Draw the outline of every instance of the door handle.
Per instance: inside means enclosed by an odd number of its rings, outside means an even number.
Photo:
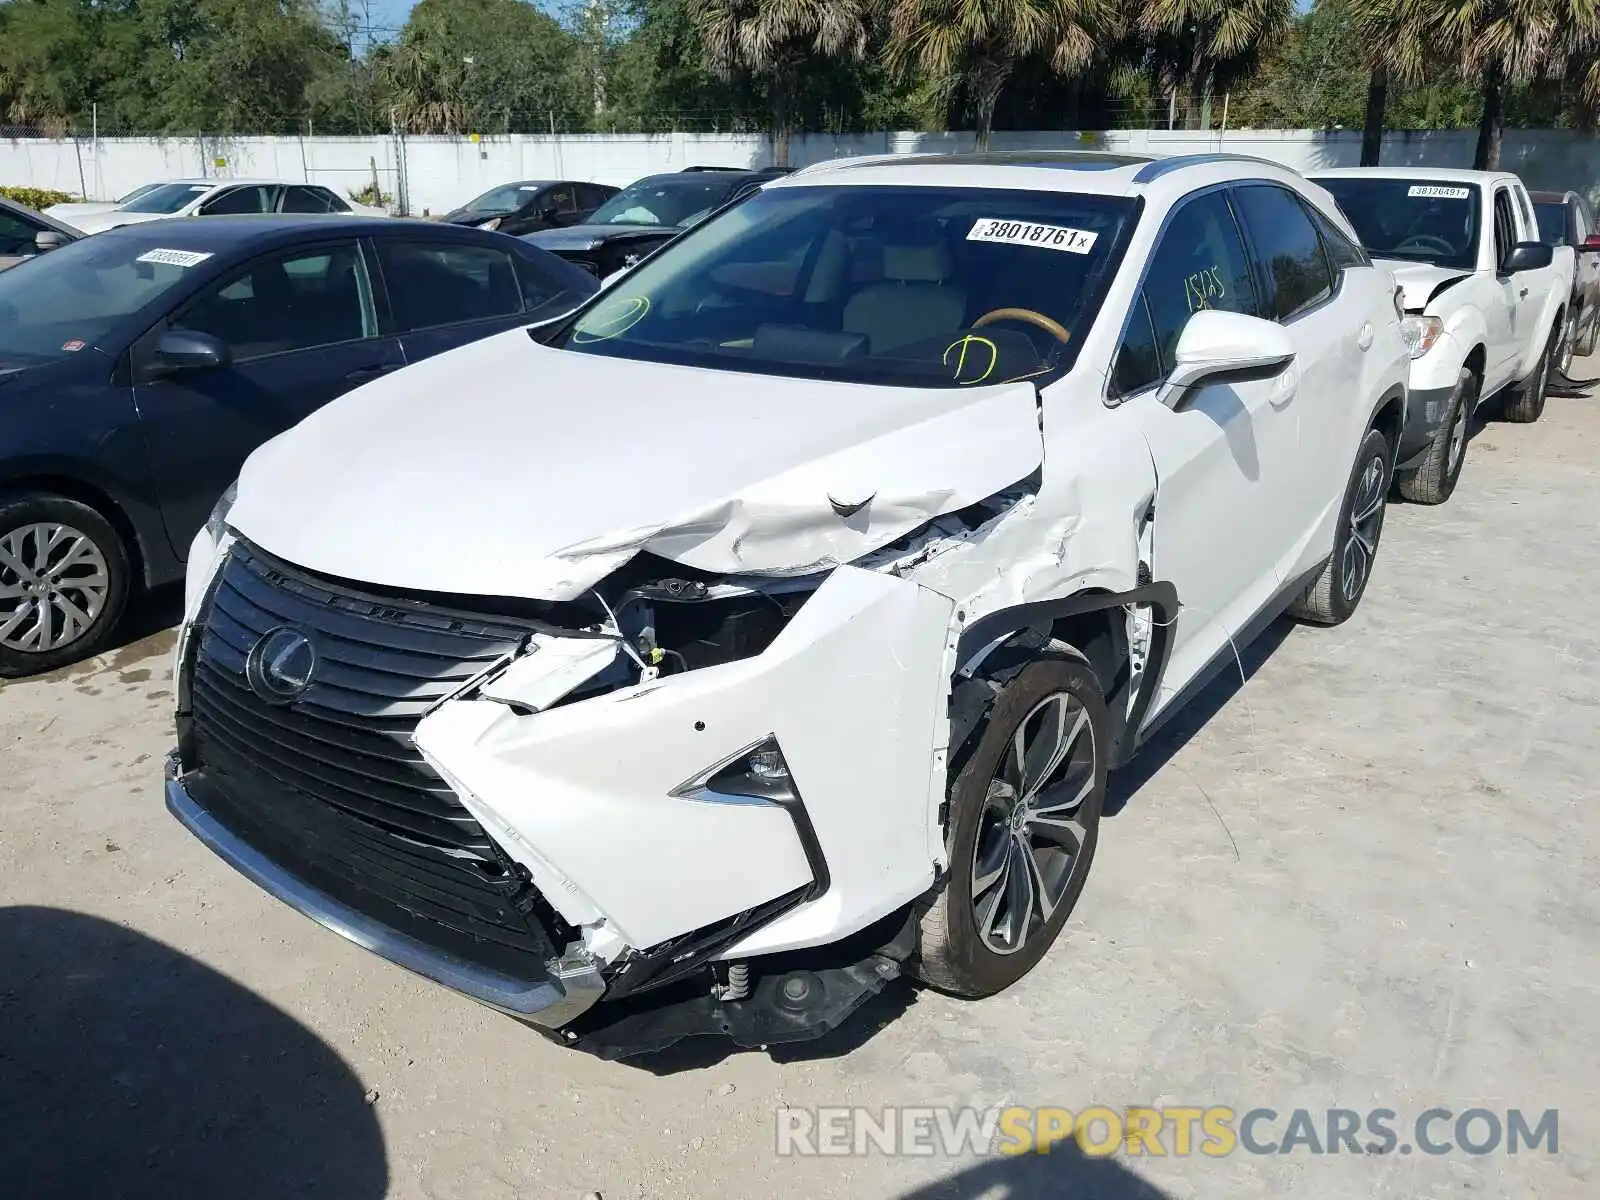
[[[1358,333],[1357,340],[1358,348],[1363,351],[1368,350],[1373,342],[1374,332],[1371,322],[1363,323]]]
[[[385,375],[398,368],[400,364],[388,364],[359,368],[351,371],[344,377],[349,382],[355,384],[365,383]]]

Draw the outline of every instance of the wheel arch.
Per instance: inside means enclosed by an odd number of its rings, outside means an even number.
[[[1406,420],[1409,398],[1403,385],[1397,384],[1389,388],[1374,405],[1367,424],[1362,432],[1363,438],[1367,430],[1376,429],[1383,433],[1390,446],[1392,455],[1397,459],[1400,452],[1400,443]]]
[[[148,586],[151,582],[151,557],[138,526],[125,505],[113,491],[80,475],[45,469],[24,470],[0,476],[0,495],[19,492],[45,492],[71,499],[92,508],[112,526],[122,540],[129,560],[130,578]]]
[[[1101,588],[1086,588],[1060,598],[1021,604],[990,612],[972,621],[962,632],[957,651],[958,671],[952,687],[950,755],[951,772],[958,770],[997,692],[996,685],[1057,644],[1071,648],[1091,666],[1104,693],[1112,724],[1111,766],[1126,763],[1137,743],[1137,733],[1156,696],[1171,647],[1171,630],[1180,607],[1175,586],[1162,580],[1119,592]],[[1150,642],[1136,682],[1125,617],[1128,607],[1148,607],[1153,615]]]

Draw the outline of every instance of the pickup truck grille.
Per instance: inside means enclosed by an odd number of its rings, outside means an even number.
[[[378,598],[289,566],[241,542],[235,543],[201,621],[191,683],[192,794],[213,816],[288,871],[375,920],[472,963],[521,978],[538,978],[555,952],[550,932],[555,918],[522,870],[504,854],[411,744],[421,714],[518,647],[528,630],[517,622],[458,612],[426,603]],[[309,688],[288,705],[262,699],[246,677],[250,650],[266,634],[285,625],[306,635],[316,649],[316,668]]]

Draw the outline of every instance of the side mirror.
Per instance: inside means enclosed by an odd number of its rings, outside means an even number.
[[[1600,252],[1600,233],[1593,233],[1586,237],[1578,248],[1580,252],[1591,253]]]
[[[66,244],[68,239],[60,231],[52,229],[40,230],[35,236],[34,244],[38,253],[44,253],[58,248]]]
[[[1249,315],[1216,310],[1203,310],[1192,314],[1180,335],[1175,352],[1175,363],[1159,395],[1162,402],[1174,408],[1187,390],[1201,384],[1270,377],[1282,371],[1295,358],[1295,350],[1287,332],[1279,324]]]
[[[1501,274],[1508,275],[1525,271],[1542,269],[1550,266],[1553,260],[1553,249],[1550,245],[1540,242],[1523,242],[1515,245],[1507,256],[1501,270]]]
[[[168,329],[158,340],[155,352],[156,364],[162,373],[176,373],[227,367],[231,361],[231,354],[226,344],[210,334],[182,329]]]

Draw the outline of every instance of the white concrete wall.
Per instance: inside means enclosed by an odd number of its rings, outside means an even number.
[[[155,179],[201,176],[260,176],[320,182],[348,194],[370,183],[375,169],[381,189],[416,213],[445,211],[500,183],[523,178],[572,178],[624,185],[641,176],[691,165],[750,166],[771,163],[770,145],[760,135],[674,134],[656,135],[498,136],[475,142],[457,137],[296,137],[61,140],[0,139],[0,184],[35,186],[108,200]],[[1279,161],[1301,170],[1359,164],[1360,131],[1230,131],[1225,134],[1157,130],[1097,132],[1061,131],[998,132],[991,141],[995,149],[1092,148],[1159,155],[1222,149]],[[1583,190],[1600,200],[1600,139],[1566,130],[1510,130],[1506,132],[1501,161],[1535,188]],[[845,155],[971,150],[971,133],[886,132],[843,136],[814,134],[796,138],[790,150],[797,165]],[[1477,135],[1474,130],[1386,134],[1383,163],[1470,167]]]

